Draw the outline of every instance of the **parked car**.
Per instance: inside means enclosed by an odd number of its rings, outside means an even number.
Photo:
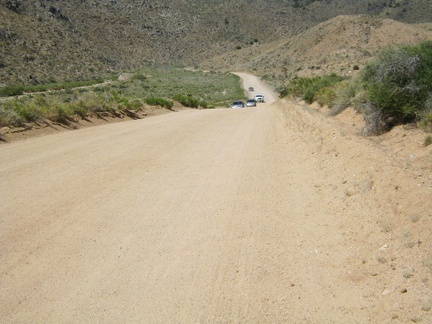
[[[260,94],[256,94],[258,95],[255,95],[255,100],[256,102],[260,102],[264,103],[265,102],[264,99],[264,95]]]
[[[245,107],[245,105],[243,101],[239,100],[235,101],[233,101],[231,107],[232,108],[241,108]]]
[[[250,99],[246,101],[246,107],[256,107],[256,103],[255,99]]]
[[[254,91],[254,88],[253,87],[249,87],[248,90],[249,91]]]

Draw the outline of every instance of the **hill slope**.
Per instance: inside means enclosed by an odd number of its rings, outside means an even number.
[[[116,70],[134,69],[147,64],[172,64],[195,65],[205,59],[240,48],[253,48],[257,45],[279,40],[298,34],[337,15],[348,14],[364,14],[381,15],[407,22],[427,22],[431,20],[431,4],[421,0],[402,1],[364,0],[328,0],[324,1],[302,0],[197,0],[193,1],[177,0],[141,1],[119,0],[0,0],[0,84],[34,83],[75,79],[86,79]]]
[[[339,16],[319,24],[298,35],[251,48],[241,49],[237,51],[215,57],[201,64],[202,69],[231,70],[242,70],[249,71],[275,79],[283,79],[290,75],[294,74],[305,76],[335,72],[339,74],[349,74],[354,65],[362,65],[382,48],[388,46],[406,44],[414,44],[426,40],[432,40],[432,24],[424,24],[414,25],[374,16],[359,15],[357,16]]]

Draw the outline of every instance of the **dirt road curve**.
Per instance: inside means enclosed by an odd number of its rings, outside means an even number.
[[[226,323],[344,323],[432,321],[432,266],[431,223],[432,180],[430,170],[419,164],[406,162],[369,139],[357,136],[334,120],[296,104],[281,100],[271,104],[272,94],[255,80],[244,74],[245,84],[266,95],[267,103],[245,109],[188,110],[135,121],[106,125],[0,145],[1,214],[0,224],[0,323],[187,323],[191,322]]]

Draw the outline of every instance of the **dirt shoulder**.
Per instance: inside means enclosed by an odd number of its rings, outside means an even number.
[[[362,117],[352,110],[348,109],[336,118],[328,117],[326,109],[315,106],[282,101],[278,103],[285,114],[288,128],[294,130],[314,157],[318,159],[318,168],[325,181],[314,185],[324,200],[333,197],[328,201],[328,205],[334,214],[339,227],[339,235],[344,236],[345,256],[341,278],[350,282],[357,289],[361,298],[357,301],[367,309],[373,322],[402,322],[424,320],[428,322],[432,319],[430,311],[432,299],[430,294],[431,284],[431,256],[432,246],[430,242],[432,214],[432,148],[423,146],[425,134],[421,130],[402,127],[397,127],[387,134],[377,137],[368,138],[361,136],[361,131],[364,126]]]
[[[0,172],[2,184],[0,230],[0,322],[261,322],[338,322],[343,323],[431,321],[432,249],[432,177],[429,148],[410,142],[411,130],[405,130],[374,140],[357,135],[361,121],[349,111],[337,118],[329,118],[323,110],[284,100],[243,109],[186,110],[154,117],[32,138],[0,146]]]
[[[91,113],[84,117],[78,115],[70,116],[66,122],[55,122],[47,119],[36,122],[26,123],[20,127],[4,127],[0,128],[0,144],[3,143],[13,142],[26,139],[68,131],[72,131],[85,128],[104,125],[114,123],[136,120],[168,113],[181,111],[187,109],[179,104],[176,103],[172,110],[160,107],[145,105],[140,110],[132,111],[123,110],[115,113],[107,112]]]

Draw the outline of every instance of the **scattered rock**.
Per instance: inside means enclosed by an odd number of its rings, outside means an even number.
[[[387,246],[389,245],[385,244],[378,249],[381,251],[383,251],[387,249],[389,247]]]
[[[422,310],[427,312],[431,310],[431,306],[429,305],[423,305],[421,309],[422,309]]]
[[[384,291],[382,292],[382,296],[385,296],[391,293],[392,291],[393,293],[393,289],[389,289],[388,288],[384,289]]]
[[[373,187],[373,181],[369,179],[370,180],[366,180],[362,182],[359,186],[359,190],[364,193],[365,192],[366,192],[370,191]]]

